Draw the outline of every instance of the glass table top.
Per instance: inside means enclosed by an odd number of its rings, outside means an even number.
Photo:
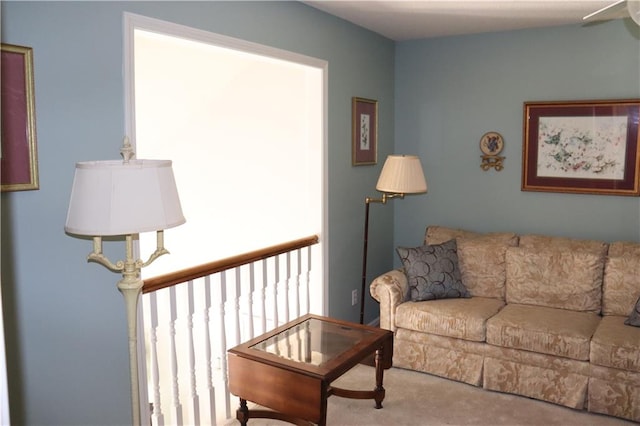
[[[289,360],[318,366],[338,356],[351,348],[364,338],[373,334],[371,331],[358,328],[353,328],[343,325],[321,320],[316,318],[310,318],[254,345],[250,348],[276,355]]]

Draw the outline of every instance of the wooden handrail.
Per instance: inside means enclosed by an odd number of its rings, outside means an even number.
[[[294,250],[317,244],[319,240],[317,235],[312,236],[276,245],[250,252],[215,261],[169,273],[148,279],[144,280],[142,292],[147,293],[199,278],[261,260]]]

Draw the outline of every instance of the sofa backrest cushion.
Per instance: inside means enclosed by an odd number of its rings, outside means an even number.
[[[640,256],[636,255],[628,254],[627,255],[611,256],[607,259],[603,282],[603,302],[602,311],[603,315],[611,315],[628,316],[632,311],[637,300],[640,296]]]
[[[484,237],[464,238],[457,239],[459,264],[463,283],[473,296],[493,298],[505,300],[506,264],[505,257],[507,248],[517,246],[517,238],[506,239],[502,241]]]
[[[455,239],[462,237],[477,237],[482,235],[481,233],[460,229],[451,228],[439,226],[428,226],[425,233],[424,243],[431,245],[437,244],[441,244],[450,240]]]
[[[519,241],[519,247],[540,252],[551,250],[588,252],[603,256],[607,254],[608,248],[608,244],[602,241],[592,240],[573,239],[562,237],[538,235],[529,234],[520,236]]]
[[[632,242],[624,241],[619,241],[610,243],[608,253],[609,257],[626,256],[630,255],[633,256],[640,256],[640,244]]]
[[[507,248],[518,245],[518,236],[514,233],[481,233],[460,229],[456,229],[438,226],[428,226],[425,235],[425,244],[440,244],[453,239],[457,240],[457,250],[462,282],[472,296],[495,298],[505,300],[505,286],[506,276],[505,255]]]
[[[506,255],[506,303],[513,303],[542,306],[578,311],[601,313],[602,284],[605,258],[603,254],[597,254],[587,251],[549,250],[518,248],[508,248]]]

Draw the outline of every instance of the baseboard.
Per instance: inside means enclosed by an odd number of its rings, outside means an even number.
[[[367,324],[367,325],[375,327],[379,327],[380,323],[380,318],[378,317],[372,321]]]

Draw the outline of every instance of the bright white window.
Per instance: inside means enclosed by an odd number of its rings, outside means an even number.
[[[165,231],[165,244],[172,254],[157,261],[142,272],[147,277],[315,234],[322,232],[323,72],[320,68],[212,44],[135,29],[135,121],[137,158],[173,159],[174,171],[187,224]],[[155,247],[155,234],[141,235],[141,253],[143,258]]]

